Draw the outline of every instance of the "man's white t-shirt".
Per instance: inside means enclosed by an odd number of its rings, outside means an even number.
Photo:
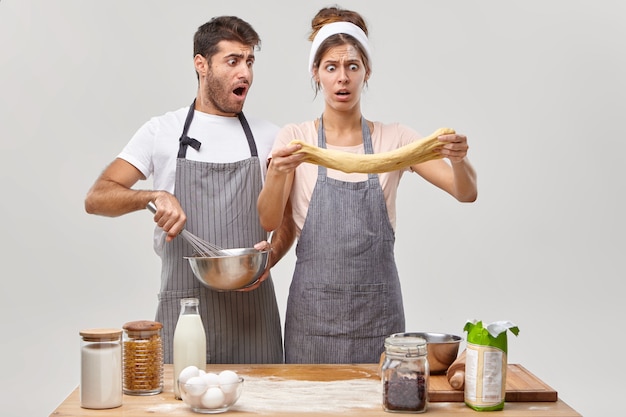
[[[136,167],[146,178],[153,177],[153,190],[163,190],[173,193],[175,184],[176,161],[179,148],[179,140],[189,108],[185,107],[150,119],[134,135],[118,156]],[[194,116],[187,135],[201,142],[201,146],[198,152],[190,146],[187,147],[186,158],[195,161],[222,163],[234,162],[250,158],[251,154],[244,130],[238,118],[213,115],[195,111]],[[264,120],[246,116],[255,140],[263,179],[266,172],[266,163],[279,129],[277,125]],[[156,226],[155,233],[155,251],[160,255],[164,232]]]

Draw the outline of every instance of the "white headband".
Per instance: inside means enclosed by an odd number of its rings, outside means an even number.
[[[316,35],[312,43],[309,58],[309,71],[312,72],[313,68],[314,59],[318,49],[325,39],[333,35],[341,33],[353,36],[362,46],[370,62],[371,67],[371,53],[367,36],[361,28],[354,24],[347,22],[335,22],[323,26]]]

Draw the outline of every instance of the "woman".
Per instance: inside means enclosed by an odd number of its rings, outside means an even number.
[[[378,362],[387,335],[405,330],[401,289],[394,257],[396,193],[402,171],[374,174],[348,174],[303,162],[303,155],[295,153],[300,145],[288,145],[294,138],[325,148],[364,154],[391,151],[421,138],[407,126],[369,121],[362,116],[360,106],[361,93],[371,74],[371,58],[364,19],[354,11],[331,7],[320,10],[312,21],[311,48],[309,66],[317,91],[324,91],[325,110],[319,119],[298,124],[290,124],[281,129],[274,146],[264,187],[258,200],[261,223],[269,231],[281,225],[285,206],[292,203],[294,219],[298,228],[297,261],[290,289],[285,320],[285,358],[287,363],[367,363]],[[465,135],[453,134],[438,137],[444,144],[440,152],[447,161],[439,159],[412,166],[409,169],[461,201],[470,202],[476,200],[477,192],[475,172],[466,157],[468,147]]]

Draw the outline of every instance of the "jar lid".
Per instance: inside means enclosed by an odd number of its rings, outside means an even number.
[[[118,340],[122,332],[122,329],[108,328],[96,328],[92,329],[85,329],[80,331],[79,333],[85,341],[109,341]]]
[[[160,329],[164,326],[159,322],[146,320],[142,320],[138,321],[134,321],[125,323],[123,327],[124,330],[137,332],[144,331],[155,331]]]
[[[427,343],[424,338],[415,336],[405,336],[396,334],[385,339],[385,351],[390,354],[402,355],[407,357],[420,356],[425,356],[427,353]]]

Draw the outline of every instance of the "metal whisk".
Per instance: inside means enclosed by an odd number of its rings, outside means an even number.
[[[211,257],[228,255],[229,251],[211,243],[204,240],[196,236],[187,230],[183,229],[180,233],[185,240],[190,244],[198,256],[205,257]],[[152,213],[156,213],[157,208],[153,202],[149,202],[146,208],[152,212]]]

